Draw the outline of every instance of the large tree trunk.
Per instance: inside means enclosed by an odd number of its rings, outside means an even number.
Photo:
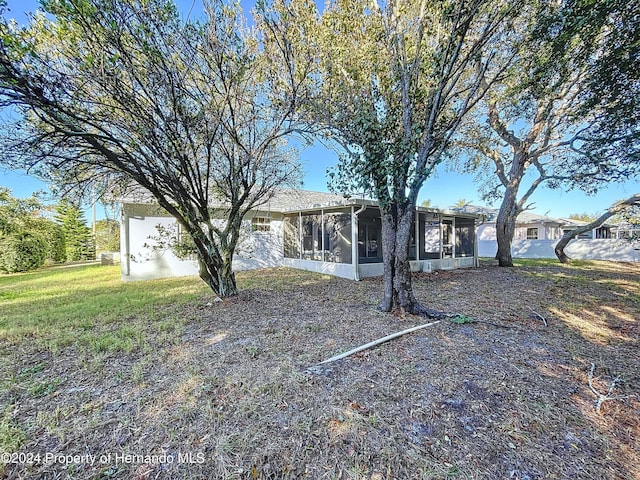
[[[513,262],[511,250],[513,240],[515,233],[517,216],[521,213],[523,200],[528,197],[528,193],[522,200],[518,201],[518,193],[521,182],[526,170],[527,158],[527,154],[520,144],[513,142],[512,147],[514,149],[511,167],[508,175],[508,179],[505,177],[503,181],[505,188],[505,192],[496,221],[496,238],[498,246],[496,257],[501,267],[513,267]]]
[[[508,188],[509,194],[505,194],[496,221],[496,237],[498,247],[496,257],[501,267],[513,267],[513,262],[511,250],[513,238],[515,233],[516,220],[519,212],[515,198],[515,192],[509,192]]]
[[[199,265],[199,276],[213,291],[217,295],[221,298],[231,297],[238,294],[238,292],[235,275],[231,267],[231,259],[220,260],[207,254],[203,254],[199,249],[198,259]]]
[[[382,219],[382,234],[384,277],[384,297],[378,308],[383,311],[399,311],[436,318],[443,318],[444,314],[435,310],[424,307],[415,298],[412,287],[411,270],[408,257],[411,233],[415,226],[415,209],[412,205],[404,209],[400,208],[390,211],[381,211]]]
[[[579,236],[580,234],[585,233],[599,227],[609,218],[625,209],[636,205],[640,205],[640,194],[635,194],[625,200],[620,201],[612,206],[596,220],[586,225],[577,228],[572,231],[566,233],[556,245],[554,250],[557,257],[561,263],[568,263],[571,259],[565,254],[564,250],[571,240]]]
[[[220,243],[226,246],[226,242],[216,242],[211,235],[200,228],[198,222],[195,227],[184,221],[183,226],[190,235],[195,245],[198,259],[199,269],[199,276],[213,291],[217,295],[221,298],[231,297],[238,294],[235,276],[232,268],[234,242],[232,248],[222,248]]]

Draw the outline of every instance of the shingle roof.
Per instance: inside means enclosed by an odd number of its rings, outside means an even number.
[[[466,205],[462,207],[451,207],[451,210],[458,212],[471,213],[485,215],[487,222],[495,222],[498,214],[498,209],[483,206],[471,205]],[[543,215],[539,215],[528,211],[524,211],[517,216],[517,223],[523,224],[538,223],[554,223],[560,225],[565,224],[564,220]]]
[[[350,205],[354,202],[341,195],[325,192],[317,192],[305,190],[280,188],[276,190],[273,196],[257,208],[262,209],[267,209],[273,211],[288,211],[298,209],[305,209],[344,204]],[[121,203],[136,204],[157,204],[156,199],[146,190],[140,187],[136,187],[128,190],[126,195],[122,196],[119,200]],[[222,206],[219,202],[213,201],[211,207],[217,207]]]
[[[354,203],[341,195],[325,192],[317,192],[305,190],[291,189],[278,189],[270,200],[269,200],[260,208],[265,208],[276,211],[285,211],[324,207],[328,206]]]

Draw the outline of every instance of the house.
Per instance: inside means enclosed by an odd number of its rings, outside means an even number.
[[[234,259],[233,270],[284,266],[318,272],[355,280],[365,277],[382,275],[382,226],[380,210],[375,200],[360,198],[346,198],[329,193],[282,189],[278,191],[270,200],[245,217],[246,233]],[[155,203],[150,196],[139,195],[121,199],[122,220],[121,225],[122,278],[127,281],[185,275],[198,275],[196,258],[179,258],[169,248],[159,248],[153,243],[159,234],[179,237],[182,233],[177,222]],[[410,250],[412,271],[426,271],[476,266],[477,262],[477,246],[476,227],[481,217],[472,213],[459,213],[417,206],[415,226]]]
[[[515,232],[512,244],[512,256],[518,258],[556,258],[554,248],[557,243],[565,233],[588,223],[577,220],[562,218],[555,218],[526,211],[517,216]],[[605,224],[580,236],[571,242],[565,250],[569,258],[582,259],[624,261],[639,261],[640,257],[632,242],[621,240],[615,225]],[[478,245],[478,256],[483,257],[494,257],[497,251],[496,222],[498,210],[480,206],[466,205],[467,206],[454,208],[453,211],[481,215],[484,219],[477,229]]]
[[[614,225],[605,223],[599,227],[579,235],[575,238],[582,239],[606,239],[615,238],[612,231],[615,226]],[[567,218],[562,218],[560,219],[563,223],[562,228],[563,235],[590,223],[585,221]]]
[[[514,240],[559,240],[563,234],[563,230],[564,220],[549,217],[545,215],[539,215],[526,211],[518,214],[514,236]],[[486,207],[471,205],[466,206],[453,208],[456,212],[474,213],[483,217],[483,221],[478,228],[478,236],[479,240],[496,240],[496,220],[499,210]]]

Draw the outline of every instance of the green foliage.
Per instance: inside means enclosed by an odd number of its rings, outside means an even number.
[[[160,252],[170,250],[174,255],[180,259],[186,259],[193,258],[197,253],[196,245],[190,235],[184,233],[183,229],[180,228],[178,224],[172,224],[167,226],[160,224],[156,225],[157,235],[152,235],[148,237],[151,243],[145,243],[143,247]]]
[[[593,221],[597,218],[597,215],[595,215],[589,214],[585,212],[586,213],[576,214],[570,214],[568,218],[574,220],[589,222],[589,223]]]
[[[9,189],[0,187],[0,238],[7,236],[29,233],[35,233],[37,237],[44,239],[46,246],[45,258],[57,262],[62,262],[66,259],[65,242],[64,235],[60,227],[55,222],[40,216],[47,209],[38,198],[34,196],[26,199],[19,199],[12,196]],[[39,265],[38,261],[25,263]],[[15,250],[12,255],[18,255]]]
[[[574,113],[578,120],[597,112],[597,118],[588,130],[584,131],[581,139],[583,149],[595,156],[622,159],[631,163],[637,163],[640,155],[640,127],[637,121],[637,114],[640,108],[640,21],[637,2],[625,0],[594,1],[590,0],[573,0],[542,6],[538,24],[532,33],[533,40],[542,39],[542,43],[536,46],[537,59],[532,81],[543,86],[556,78],[568,77],[572,71],[584,70],[586,80],[581,86],[581,103]],[[624,179],[628,172],[621,171],[618,178]],[[619,170],[624,165],[617,165]]]
[[[30,224],[30,230],[36,232],[42,236],[46,242],[47,248],[46,259],[58,263],[63,262],[67,259],[66,244],[66,240],[64,232],[61,226],[51,220],[44,218],[35,218]]]
[[[456,316],[449,319],[449,321],[453,323],[460,324],[475,323],[475,320],[472,318],[462,314],[458,315],[456,315]]]
[[[10,273],[23,272],[37,268],[43,265],[47,256],[47,245],[45,239],[37,233],[33,232],[25,232],[21,233],[12,233],[3,237],[0,240],[0,270]]]
[[[10,189],[4,187],[0,187],[0,235],[15,232],[21,232],[29,229],[29,224],[32,219],[36,218],[38,214],[43,208],[41,201],[35,196],[23,199],[18,199],[12,195]]]
[[[95,246],[93,242],[92,233],[87,225],[82,212],[77,206],[72,204],[67,201],[62,201],[57,205],[55,218],[61,228],[63,234],[66,247],[66,259],[70,261],[88,260],[95,259]]]
[[[297,62],[302,71],[273,68],[278,58],[288,54],[281,44],[263,43],[263,35],[249,26],[238,1],[214,0],[205,2],[205,18],[196,21],[182,18],[173,0],[116,1],[106,0],[42,0],[43,15],[33,15],[28,25],[18,26],[0,17],[0,103],[25,115],[5,126],[6,135],[0,136],[0,162],[52,179],[63,192],[96,185],[142,187],[197,240],[202,279],[221,297],[237,294],[231,266],[243,218],[254,206],[265,202],[278,186],[299,184],[301,171],[295,152],[288,145],[287,136],[303,131],[295,115],[297,102],[304,96],[304,84],[310,76],[305,66],[312,60]],[[93,257],[92,248],[85,239],[86,231],[72,231],[64,224],[69,259]],[[226,204],[224,228],[212,220],[211,204]]]
[[[120,224],[116,220],[108,219],[105,219],[96,221],[96,251],[106,251],[111,252],[120,250]]]

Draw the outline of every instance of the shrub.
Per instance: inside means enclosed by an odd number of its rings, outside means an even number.
[[[10,273],[27,271],[42,266],[46,260],[47,252],[47,243],[40,234],[32,232],[8,234],[0,240],[0,270]]]
[[[47,247],[46,259],[51,261],[60,263],[66,261],[66,243],[64,231],[61,226],[52,221],[45,218],[36,218],[30,221],[28,231],[41,235],[45,240]]]

